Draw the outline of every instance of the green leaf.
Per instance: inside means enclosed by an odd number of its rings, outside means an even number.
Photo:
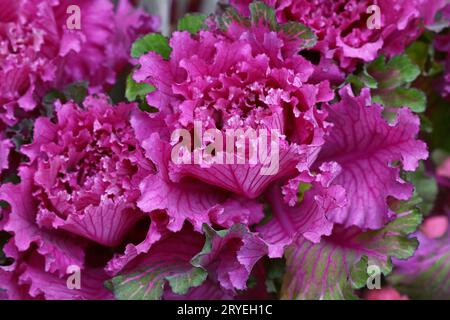
[[[266,270],[267,270],[265,283],[267,292],[272,293],[277,293],[280,291],[282,284],[282,279],[284,275],[286,268],[286,263],[284,259],[269,259],[267,263]]]
[[[227,29],[232,22],[247,26],[255,25],[253,26],[263,25],[267,26],[273,31],[278,32],[282,32],[290,38],[294,40],[301,40],[299,47],[299,51],[313,47],[317,42],[317,37],[313,31],[307,26],[297,22],[293,21],[283,24],[278,23],[274,9],[262,2],[257,1],[250,4],[250,19],[241,15],[232,7],[228,8],[224,14],[219,19],[219,24],[223,29]]]
[[[13,127],[7,128],[7,132],[8,136],[11,136],[11,139],[14,143],[16,147],[16,150],[20,150],[20,147],[25,144],[31,144],[33,136],[34,125],[34,121],[28,118],[24,118],[14,125]]]
[[[429,134],[433,132],[433,125],[431,121],[428,117],[423,114],[420,114],[419,117],[420,117],[420,121],[421,125],[420,126],[422,131]]]
[[[206,18],[206,15],[198,14],[188,14],[179,20],[177,29],[180,31],[187,31],[191,33],[191,34],[195,34],[199,32],[204,26],[204,22]]]
[[[429,77],[433,77],[441,73],[444,68],[443,64],[436,60],[436,57],[434,47],[432,43],[434,36],[425,36],[429,32],[425,32],[419,40],[414,42],[407,48],[406,53],[411,60],[419,67],[423,75]]]
[[[193,266],[190,261],[200,250],[204,239],[199,235],[188,232],[180,231],[162,240],[154,245],[147,254],[139,257],[133,261],[134,267],[105,282],[105,287],[112,291],[117,300],[156,300],[161,299],[166,283],[168,283],[175,294],[185,294],[190,288],[200,286],[208,276],[204,269]]]
[[[207,277],[207,273],[203,269],[199,268],[193,268],[187,272],[182,273],[171,276],[166,277],[174,293],[182,295],[186,294],[188,290],[192,287],[197,287],[201,285],[205,281]]]
[[[351,84],[356,93],[358,93],[364,88],[377,89],[378,85],[377,81],[371,75],[367,73],[367,70],[363,70],[363,71],[360,75],[356,75],[352,74],[348,76],[346,82]]]
[[[298,199],[298,203],[301,203],[303,200],[306,192],[312,188],[312,184],[308,183],[300,183],[298,187],[297,197]]]
[[[128,101],[136,101],[137,99],[144,100],[146,95],[147,94],[155,90],[155,88],[149,84],[145,83],[138,83],[134,81],[131,74],[127,77],[127,78],[125,95]]]
[[[152,33],[144,36],[134,42],[131,49],[131,53],[132,57],[137,58],[149,52],[153,52],[157,53],[163,57],[164,59],[168,59],[172,50],[169,45],[167,38],[160,34],[156,33]]]
[[[155,113],[159,111],[156,107],[150,106],[145,99],[144,100],[139,102],[139,109],[144,112],[151,113]]]
[[[207,277],[206,271],[198,268],[187,268],[187,266],[178,266],[175,260],[170,263],[161,264],[156,263],[145,268],[132,273],[117,276],[105,283],[106,288],[110,289],[118,300],[160,300],[164,291],[165,282],[168,281],[174,293],[179,294],[184,294],[192,287],[200,286]]]
[[[286,271],[281,292],[281,299],[357,299],[353,289],[359,289],[365,286],[369,278],[368,266],[376,266],[385,275],[389,274],[392,270],[391,256],[400,259],[405,259],[412,256],[418,245],[417,239],[407,237],[410,233],[414,232],[422,219],[418,211],[414,210],[400,215],[393,221],[380,230],[364,232],[353,229],[344,229],[340,227],[336,227],[332,236],[323,238],[320,243],[315,244],[303,239],[288,248],[286,254]]]
[[[412,62],[417,65],[420,69],[420,70],[424,71],[429,57],[429,44],[426,43],[421,41],[417,41],[413,43],[407,48],[406,53]]]
[[[393,90],[380,95],[375,95],[372,100],[381,104],[386,107],[398,108],[403,107],[409,107],[413,112],[420,113],[425,112],[426,108],[427,99],[425,93],[417,89],[413,88],[402,88],[400,87]]]
[[[42,102],[43,106],[43,110],[40,111],[42,115],[50,118],[54,116],[54,103],[59,99],[63,104],[71,100],[80,105],[82,104],[84,100],[89,94],[88,90],[89,84],[87,81],[78,81],[70,84],[64,87],[62,91],[53,90],[47,93],[44,97]]]
[[[63,88],[62,91],[54,90],[49,91],[42,99],[42,106],[40,109],[40,113],[41,115],[51,119],[54,117],[54,105],[57,100],[59,100],[63,103],[66,103],[71,100],[80,105],[82,104],[84,100],[89,94],[88,90],[89,84],[87,81],[78,81],[80,82],[75,82],[68,85]]]
[[[426,110],[427,100],[425,93],[418,89],[410,87],[412,83],[421,74],[421,70],[408,55],[405,54],[395,57],[387,62],[385,56],[381,56],[374,61],[364,66],[359,73],[348,76],[346,82],[351,84],[356,93],[360,92],[362,88],[370,88],[373,101],[381,104],[387,108],[394,108],[407,107],[416,113],[422,113]],[[421,54],[412,57],[420,63],[424,63],[421,59]]]
[[[431,176],[426,173],[425,168],[423,162],[421,162],[419,168],[414,172],[409,172],[405,173],[405,179],[411,182],[415,187],[414,195],[418,196],[421,202],[416,205],[424,215],[428,215],[433,208],[438,194],[438,185],[435,178]]]
[[[81,82],[77,82],[70,84],[63,89],[63,93],[66,98],[66,100],[73,100],[76,104],[81,104],[88,95],[89,94],[88,89],[89,85],[87,81],[79,81]]]
[[[2,231],[0,231],[0,266],[3,266],[11,264],[13,261],[14,260],[8,257],[4,254],[3,249],[4,246],[8,241],[11,237],[11,235],[6,232]],[[0,217],[0,221],[2,219],[1,215]],[[1,214],[1,210],[0,212]]]
[[[450,158],[450,153],[440,149],[435,149],[437,150],[433,150],[433,151],[430,158],[431,158],[435,167],[438,167],[442,165],[446,161],[449,156]]]
[[[219,19],[219,24],[222,29],[226,30],[233,22],[237,23],[241,25],[250,26],[251,24],[250,20],[248,18],[241,15],[239,13],[235,8],[230,6],[225,11],[218,19]]]
[[[249,5],[250,11],[250,18],[253,25],[257,25],[261,24],[268,25],[272,30],[276,30],[278,27],[278,25],[274,9],[268,6],[262,2],[254,2]]]
[[[50,118],[50,119],[54,117],[54,104],[56,100],[66,101],[66,98],[62,92],[55,90],[52,91],[48,92],[43,98],[42,103],[42,107],[41,114],[46,117]]]
[[[246,290],[252,289],[255,288],[258,283],[258,279],[252,275],[250,275],[248,280],[246,284],[247,288]],[[244,294],[245,294],[246,291],[244,290],[240,290],[238,291]]]
[[[241,238],[249,234],[249,233],[245,226],[241,224],[234,224],[231,228],[217,231],[212,228],[209,225],[205,224],[203,226],[203,230],[206,238],[205,243],[202,249],[196,256],[192,258],[191,262],[193,266],[198,267],[204,267],[211,258],[212,260],[213,248],[215,252],[219,252],[221,248],[225,243],[224,239],[225,240],[236,237]]]
[[[127,79],[129,75],[129,70],[124,70],[117,75],[115,84],[114,84],[108,92],[108,94],[113,105],[116,105],[122,102],[126,102],[128,101],[125,96]]]
[[[305,25],[297,22],[289,22],[280,26],[282,31],[286,34],[290,36],[295,39],[299,39],[304,41],[300,49],[307,49],[313,47],[317,44],[317,37],[313,31]]]
[[[412,62],[410,58],[405,54],[394,57],[387,64],[385,57],[381,56],[367,66],[367,72],[378,81],[378,89],[382,90],[391,89],[391,90],[412,82],[420,75],[420,68]]]

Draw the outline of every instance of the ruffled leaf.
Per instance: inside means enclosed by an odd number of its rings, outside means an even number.
[[[416,138],[419,131],[419,119],[407,108],[398,109],[397,118],[393,123],[387,123],[382,114],[383,108],[379,105],[371,103],[368,89],[364,89],[359,97],[353,97],[350,87],[346,87],[341,90],[342,101],[324,109],[330,114],[327,120],[333,123],[334,127],[321,152],[318,160],[323,162],[335,161],[342,167],[342,171],[333,182],[346,190],[348,199],[346,207],[335,210],[330,217],[332,221],[348,226],[355,225],[361,228],[379,229],[393,216],[393,212],[388,208],[387,200],[390,196],[400,200],[407,200],[412,196],[413,187],[400,178],[399,173],[401,168],[407,171],[414,171],[418,166],[419,161],[428,158],[427,145]],[[395,161],[401,165],[394,166]]]
[[[234,291],[235,289],[242,290],[247,289],[247,281],[254,266],[258,262],[260,258],[267,254],[268,250],[266,243],[254,234],[250,232],[248,228],[241,224],[234,224],[231,228],[223,230],[217,231],[204,224],[204,230],[206,237],[206,241],[202,250],[193,258],[191,262],[194,266],[203,268],[208,271],[210,277],[219,282],[224,289]]]
[[[206,279],[207,273],[203,269],[199,268],[194,268],[186,272],[182,273],[173,275],[166,278],[171,286],[173,292],[180,295],[186,294],[190,288],[200,286]]]
[[[200,251],[202,244],[202,237],[198,234],[185,229],[178,233],[170,235],[153,246],[147,253],[142,255],[125,268],[123,272],[105,283],[108,289],[112,290],[116,299],[123,300],[160,300],[164,292],[164,287],[168,281],[174,293],[179,294],[184,294],[192,287],[196,287],[202,284],[207,276],[206,272],[202,268],[194,267],[190,262],[191,258]]]
[[[289,195],[287,187],[293,183],[292,187],[299,190],[299,197],[297,205],[291,202],[290,205],[283,199],[281,192],[281,188],[275,187],[268,193],[267,197],[272,209],[272,218],[265,224],[256,228],[260,233],[262,238],[268,243],[270,248],[269,257],[282,257],[285,247],[289,245],[299,237],[303,237],[313,242],[318,243],[323,235],[330,235],[334,224],[326,218],[337,208],[341,208],[346,205],[345,190],[339,186],[331,186],[331,182],[339,172],[339,167],[335,164],[327,168],[323,165],[323,171],[316,177],[304,177],[299,179],[309,183],[305,184],[297,179],[293,179],[284,189],[285,196]],[[303,191],[302,185],[306,185],[309,190]],[[323,178],[329,175],[332,176],[329,178]]]
[[[15,272],[6,271],[0,268],[0,300],[22,300],[29,299],[30,297],[25,287],[20,285],[17,273]]]
[[[384,275],[390,274],[392,267],[391,257],[405,259],[412,256],[418,245],[417,239],[406,237],[417,228],[421,221],[421,216],[416,210],[401,215],[382,229],[374,231],[364,232],[356,228],[344,229],[338,226],[330,237],[326,237],[317,245],[302,238],[287,250],[286,257],[287,270],[285,275],[281,292],[281,299],[356,299],[353,289],[358,289],[364,287],[369,277],[367,266],[377,266]]]
[[[256,2],[251,3],[249,7],[250,9],[250,18],[253,24],[257,25],[261,23],[266,24],[274,31],[278,26],[278,25],[274,9],[261,2],[254,1]]]
[[[0,191],[0,198],[8,202],[11,207],[11,212],[3,230],[14,233],[14,244],[20,252],[24,252],[30,248],[32,244],[37,244],[37,252],[45,257],[45,270],[48,272],[57,272],[64,274],[68,266],[73,265],[83,266],[85,253],[83,249],[84,243],[78,239],[56,231],[52,231],[39,227],[36,221],[37,208],[36,204],[30,196],[32,193],[32,174],[28,167],[22,167],[20,176],[22,182],[18,185],[6,184],[1,186]]]
[[[187,31],[191,33],[191,34],[195,34],[199,32],[204,26],[204,22],[206,18],[206,15],[198,14],[188,14],[179,20],[177,29],[180,31]]]
[[[155,52],[162,56],[164,59],[168,59],[172,50],[169,45],[167,38],[160,34],[156,33],[152,33],[145,36],[139,39],[133,43],[131,50],[131,54],[133,58],[138,58],[145,54],[149,52]]]
[[[62,229],[81,236],[108,247],[113,247],[119,244],[137,221],[143,217],[142,212],[132,204],[128,202],[122,197],[118,197],[114,200],[106,198],[97,206],[90,205],[84,209],[84,214],[76,215],[71,215],[65,220],[60,218],[54,213],[47,210],[43,210],[38,213],[37,218],[38,224],[51,228]]]
[[[147,234],[144,240],[136,244],[131,242],[127,244],[123,253],[116,253],[110,261],[106,264],[105,270],[109,275],[114,276],[116,275],[133,260],[140,255],[148,252],[152,246],[168,234],[167,225],[168,219],[166,213],[162,211],[155,211],[150,214],[151,222],[150,226],[148,227]],[[136,231],[135,227],[134,231]]]
[[[417,89],[413,88],[403,88],[399,87],[392,91],[379,95],[374,95],[373,101],[381,104],[387,107],[391,107],[398,108],[405,106],[409,107],[413,112],[420,113],[425,112],[426,108],[427,99],[425,93]]]
[[[300,46],[299,50],[307,49],[316,45],[317,41],[317,37],[311,29],[305,25],[295,21],[291,21],[283,24],[278,23],[274,9],[262,2],[256,1],[250,4],[250,17],[248,18],[239,14],[235,8],[229,7],[219,20],[222,27],[227,28],[232,23],[237,23],[246,26],[258,26],[262,25],[267,26],[271,31],[282,32],[290,38],[294,40],[300,40]]]
[[[367,87],[371,89],[373,101],[379,103],[388,108],[394,108],[407,107],[417,113],[425,112],[427,99],[425,93],[415,88],[410,88],[410,84],[420,75],[421,71],[419,67],[406,54],[397,56],[386,62],[386,58],[382,56],[370,63],[364,66],[363,70],[358,75],[349,75],[347,82],[351,83],[358,93],[362,88]]]
[[[128,101],[136,101],[136,99],[145,100],[145,95],[155,90],[155,88],[149,84],[145,83],[138,83],[132,78],[131,74],[127,77],[126,88],[125,97],[126,97]]]
[[[312,161],[321,148],[317,145],[312,145],[300,150],[296,147],[289,144],[280,138],[278,150],[270,150],[265,158],[259,161],[255,164],[250,164],[247,157],[244,165],[240,164],[240,160],[238,154],[231,154],[234,159],[233,164],[221,163],[214,163],[210,164],[206,163],[195,164],[194,156],[195,152],[191,153],[192,164],[171,165],[170,176],[172,180],[177,181],[184,177],[192,177],[210,184],[243,196],[247,198],[254,199],[261,195],[273,181],[291,176],[296,173],[296,165],[302,160],[306,159]],[[221,153],[221,156],[226,159],[225,153]],[[275,158],[276,151],[278,153]]]
[[[47,300],[108,300],[113,298],[112,294],[104,288],[103,283],[107,278],[106,274],[100,269],[79,269],[80,283],[80,288],[69,288],[67,284],[70,274],[60,277],[56,274],[44,271],[43,264],[39,256],[33,256],[30,260],[23,264],[24,271],[20,275],[18,280],[19,284],[29,286],[29,295],[34,298],[43,296]]]
[[[304,25],[297,22],[289,22],[280,26],[282,31],[286,34],[294,38],[303,40],[304,42],[302,45],[301,49],[306,49],[314,47],[317,43],[317,37],[311,29]]]
[[[149,158],[155,163],[158,172],[145,178],[140,186],[142,195],[138,202],[138,206],[145,212],[151,212],[155,210],[166,210],[169,217],[168,229],[174,232],[180,231],[186,220],[190,222],[197,231],[201,230],[203,222],[210,224],[211,220],[222,226],[228,227],[232,222],[250,224],[257,223],[262,217],[262,207],[257,202],[234,196],[225,191],[191,179],[186,179],[175,184],[169,177],[170,144],[163,141],[155,133],[142,144]]]
[[[81,104],[85,99],[88,95],[88,89],[89,83],[86,81],[80,81],[68,85],[63,89],[63,93],[67,100],[72,100],[78,104]]]
[[[414,172],[410,172],[406,173],[406,179],[412,183],[415,187],[414,196],[418,200],[417,207],[421,210],[422,214],[426,215],[430,213],[434,206],[437,198],[438,192],[438,185],[435,177],[428,175],[426,171],[423,163],[421,163],[418,169]]]
[[[420,68],[411,61],[407,55],[401,55],[393,58],[387,62],[383,55],[368,65],[367,68],[368,73],[372,75],[378,82],[378,89],[391,89],[399,87],[412,82],[420,75]]]

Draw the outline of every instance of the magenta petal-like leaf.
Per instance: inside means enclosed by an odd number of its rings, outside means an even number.
[[[41,228],[38,225],[36,219],[37,210],[36,205],[30,196],[33,192],[32,187],[32,174],[28,167],[22,167],[20,176],[23,182],[19,185],[6,184],[0,187],[0,199],[7,201],[11,208],[11,212],[3,230],[5,230],[14,234],[14,242],[20,252],[27,251],[34,242],[37,246],[37,251],[46,258],[45,270],[49,272],[56,272],[65,273],[68,266],[73,265],[83,266],[84,256],[83,243],[65,234]]]
[[[330,173],[334,176],[339,173],[339,169],[335,166],[333,170],[338,170],[334,172],[324,172],[316,177],[306,176],[293,179],[293,186],[296,198],[302,183],[309,185],[309,190],[305,191],[299,203],[289,205],[283,196],[280,186],[274,186],[267,196],[272,209],[272,217],[270,221],[256,229],[261,233],[261,237],[269,244],[269,256],[276,258],[282,256],[285,248],[299,237],[303,237],[317,244],[323,235],[330,235],[332,230],[333,224],[328,218],[335,209],[340,208],[346,205],[345,191],[341,186],[331,185],[332,180],[325,177]],[[333,166],[328,169],[323,165],[323,170],[330,170]]]
[[[392,197],[402,200],[407,200],[412,194],[412,186],[401,179],[399,175],[400,169],[412,171],[417,168],[419,160],[426,159],[428,155],[426,144],[416,138],[419,131],[419,119],[407,108],[399,109],[395,123],[388,123],[383,116],[383,108],[379,105],[371,103],[369,92],[364,89],[359,97],[354,97],[349,86],[341,90],[342,101],[324,108],[329,114],[328,121],[333,123],[334,127],[330,135],[326,138],[326,142],[319,157],[319,161],[336,161],[343,169],[334,181],[334,184],[343,186],[347,193],[348,201],[345,207],[333,212],[331,219],[335,222],[349,226],[353,225],[363,228],[377,229],[381,227],[392,217],[392,213],[387,204],[387,198]]]
[[[56,274],[44,271],[40,257],[34,256],[27,261],[23,263],[24,270],[19,277],[20,284],[29,286],[29,295],[34,298],[38,298],[42,296],[47,300],[103,300],[112,299],[113,295],[103,286],[103,282],[108,278],[102,270],[94,269],[78,269],[75,264],[73,269],[69,269],[69,273],[62,277],[60,277]],[[68,284],[77,285],[76,281],[69,278],[71,276],[75,276],[79,275],[79,287],[70,288]]]
[[[204,229],[206,236],[206,242],[203,250],[192,259],[192,265],[204,268],[214,280],[219,282],[224,289],[233,291],[236,289],[243,290],[247,288],[247,281],[254,266],[260,259],[268,253],[268,249],[267,245],[258,235],[253,233],[246,227],[240,224],[237,224],[228,229],[216,231],[205,224]]]
[[[248,221],[256,222],[262,218],[262,206],[252,201],[245,202],[236,198],[229,198],[229,192],[208,185],[199,181],[185,179],[177,183],[173,182],[169,177],[168,170],[170,155],[170,145],[160,139],[156,133],[149,138],[142,144],[148,156],[155,164],[157,168],[157,173],[146,177],[140,186],[142,195],[138,202],[139,207],[146,212],[150,212],[156,210],[166,210],[170,218],[168,229],[175,232],[180,230],[186,220],[193,224],[196,230],[201,230],[202,225],[205,223],[211,224],[211,218],[225,226],[229,225],[229,221],[248,223]],[[242,216],[237,216],[238,213],[243,214]]]

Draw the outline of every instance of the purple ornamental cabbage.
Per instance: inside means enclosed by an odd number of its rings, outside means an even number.
[[[434,15],[446,4],[445,0],[379,0],[375,1],[363,0],[321,0],[317,1],[307,0],[264,0],[262,1],[276,9],[277,18],[280,22],[295,21],[301,22],[311,28],[316,34],[318,38],[318,43],[313,49],[321,52],[321,72],[325,73],[328,78],[332,75],[336,76],[336,72],[329,60],[337,61],[340,68],[346,71],[353,71],[357,63],[362,61],[367,62],[373,60],[381,54],[391,57],[402,53],[406,47],[422,33],[424,24],[430,24],[434,22]],[[380,10],[380,28],[368,28],[368,19],[375,11],[366,12],[371,5],[377,5]],[[243,14],[248,14],[249,5],[253,0],[231,0],[230,2]]]
[[[60,88],[75,81],[89,81],[92,90],[97,91],[115,83],[116,75],[129,60],[128,52],[132,42],[140,35],[155,30],[158,23],[157,19],[131,7],[127,0],[121,0],[115,13],[112,3],[106,0],[59,0],[55,1],[37,0],[20,0],[14,1],[0,0],[0,122],[10,125],[15,123],[14,109],[18,107],[25,112],[35,108],[48,88]],[[80,7],[80,29],[68,29],[67,21],[71,15],[65,11],[72,5]]]
[[[114,248],[123,242],[128,233],[145,214],[138,208],[136,202],[140,196],[139,185],[143,178],[154,171],[154,165],[145,158],[129,122],[131,111],[136,108],[136,104],[122,104],[112,107],[105,96],[96,97],[92,96],[85,99],[82,109],[72,102],[56,105],[56,124],[44,117],[36,119],[33,143],[23,147],[23,153],[29,157],[30,162],[21,166],[19,170],[21,181],[19,185],[5,184],[0,187],[0,199],[7,201],[10,206],[2,222],[1,228],[13,235],[5,248],[5,254],[15,259],[14,265],[6,268],[2,273],[9,272],[5,277],[17,277],[18,283],[30,285],[29,296],[38,297],[41,293],[47,298],[74,298],[78,293],[84,298],[92,298],[98,295],[110,296],[101,283],[107,279],[105,272],[89,259],[89,249],[95,244]],[[63,277],[71,264],[81,268],[88,284],[87,291],[78,292],[67,290]],[[48,285],[48,281],[55,282],[54,286]],[[88,292],[91,285],[95,290]]]
[[[286,257],[287,264],[281,298],[327,298],[343,295],[344,291],[361,286],[352,269],[367,258],[378,263],[386,275],[391,269],[390,256],[406,258],[412,255],[416,241],[405,237],[418,222],[420,215],[409,211],[397,215],[390,204],[395,200],[409,200],[414,187],[400,177],[401,170],[413,171],[428,154],[426,145],[417,139],[420,121],[407,107],[394,110],[390,122],[384,116],[384,107],[371,101],[370,90],[364,89],[356,96],[348,85],[341,88],[336,97],[330,86],[331,79],[322,81],[318,76],[324,64],[316,66],[297,53],[312,46],[313,38],[306,28],[298,23],[288,23],[285,9],[276,11],[284,25],[278,25],[268,11],[258,12],[250,18],[223,19],[218,23],[208,20],[206,29],[198,33],[174,32],[168,44],[160,36],[159,53],[149,52],[140,57],[134,80],[152,85],[156,88],[145,96],[152,112],[140,111],[135,103],[112,106],[105,95],[89,96],[80,107],[73,102],[56,103],[56,120],[41,117],[35,122],[33,142],[20,150],[30,159],[19,169],[20,183],[0,186],[0,198],[10,205],[1,209],[0,229],[13,235],[2,251],[15,262],[0,269],[1,297],[13,299],[223,299],[253,297],[251,289],[244,297],[238,293],[247,288],[251,276],[263,283],[262,258]],[[226,139],[227,130],[278,130],[278,150],[269,142],[268,151],[279,151],[278,167],[265,175],[261,173],[264,164],[236,163],[243,159],[232,152],[233,164],[219,164],[204,160],[189,164],[197,156],[184,149],[175,151],[182,137],[172,135],[180,129],[189,134],[209,130]],[[317,49],[325,44],[344,70],[352,69],[356,61],[370,59],[381,52],[393,54],[418,34],[416,23],[423,17],[430,19],[436,7],[430,5],[425,13],[414,6],[420,2],[412,2],[402,10],[391,10],[384,31],[366,33],[355,27],[340,38],[346,46],[336,47],[308,21],[302,21],[320,34]],[[125,5],[118,9],[116,24],[132,25],[132,31],[143,27]],[[65,279],[74,265],[82,271],[82,290],[69,290]],[[365,57],[346,56],[347,47],[365,45],[351,41],[371,38]],[[127,33],[116,33],[110,44],[128,47]],[[347,27],[360,20],[360,10],[351,11]],[[209,136],[196,147],[207,151],[213,140]],[[329,17],[336,38],[338,23]],[[391,37],[404,35],[395,45]],[[321,9],[336,15],[324,3]],[[269,204],[269,211],[263,210],[263,203]],[[228,155],[215,152],[215,158]],[[244,141],[249,153],[252,146]]]
[[[372,103],[368,90],[363,90],[360,96],[355,97],[348,86],[342,89],[340,102],[327,104],[333,97],[327,82],[308,83],[315,67],[296,53],[305,46],[305,42],[282,31],[273,29],[261,20],[248,24],[243,17],[238,21],[228,21],[227,29],[220,29],[210,22],[208,30],[192,35],[186,32],[175,32],[170,40],[170,55],[166,59],[153,51],[144,55],[139,60],[140,67],[134,74],[135,81],[153,84],[157,89],[147,95],[147,102],[159,110],[155,113],[137,113],[133,119],[133,127],[148,157],[156,164],[157,173],[147,177],[141,185],[142,196],[138,203],[143,211],[165,210],[169,218],[169,230],[180,231],[186,219],[197,230],[205,223],[228,228],[230,220],[251,226],[261,220],[262,213],[248,209],[251,215],[235,216],[227,205],[230,198],[265,199],[271,204],[272,216],[268,223],[256,228],[258,232],[243,237],[234,255],[246,268],[246,272],[240,271],[239,263],[229,267],[226,273],[216,270],[215,276],[224,289],[242,288],[255,261],[266,254],[273,258],[282,256],[286,247],[294,242],[307,240],[317,244],[323,235],[331,235],[333,224],[341,224],[343,229],[354,226],[362,230],[381,228],[395,217],[387,202],[389,197],[405,200],[412,196],[413,187],[399,177],[400,169],[415,170],[420,160],[428,157],[426,145],[416,139],[419,129],[419,120],[407,107],[397,110],[397,119],[391,124],[384,119],[382,106]],[[274,175],[262,176],[258,165],[206,164],[179,164],[170,157],[170,151],[174,144],[169,134],[180,127],[195,133],[195,121],[200,121],[205,129],[217,129],[225,136],[226,129],[277,128],[281,133],[279,170]],[[299,188],[306,184],[309,189],[303,198],[299,198]],[[225,200],[222,204],[214,198],[221,194]],[[244,259],[248,252],[253,252],[252,259]],[[216,203],[220,203],[220,211],[216,213]],[[247,200],[246,207],[253,203]]]
[[[314,66],[296,53],[305,42],[280,31],[274,31],[262,24],[249,27],[232,22],[225,32],[210,23],[210,30],[200,32],[198,36],[192,36],[187,32],[175,32],[170,41],[172,51],[167,61],[152,51],[139,59],[141,67],[134,75],[135,81],[147,81],[158,89],[147,96],[148,103],[160,111],[154,114],[137,114],[132,121],[135,131],[148,157],[156,164],[157,173],[145,179],[141,187],[142,196],[138,204],[143,211],[166,210],[170,219],[167,227],[172,231],[179,231],[186,219],[198,230],[205,223],[228,228],[235,223],[254,225],[263,218],[262,207],[254,199],[264,194],[276,180],[285,179],[296,174],[296,166],[305,171],[313,164],[324,142],[324,134],[332,128],[323,120],[327,114],[317,109],[317,104],[334,98],[327,81],[315,84],[307,82],[314,70]],[[179,128],[193,130],[195,121],[202,122],[203,130],[216,129],[223,133],[227,129],[278,129],[281,133],[279,170],[272,175],[260,175],[261,165],[239,164],[177,164],[172,161],[170,132]],[[250,245],[258,247],[255,259],[270,251],[270,256],[280,255],[275,246],[268,248],[266,243],[252,234],[240,247],[237,257],[248,269],[254,262],[247,262],[240,255],[246,253]],[[224,288],[244,288],[249,271],[239,272],[239,263],[231,270],[240,274],[239,278],[231,281],[223,280],[230,277],[219,273],[217,277]],[[319,223],[306,224],[303,232],[308,232],[310,228],[324,229]]]

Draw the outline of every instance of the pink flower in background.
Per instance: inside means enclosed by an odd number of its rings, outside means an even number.
[[[426,218],[424,222],[421,227],[421,232],[427,237],[431,239],[435,239],[443,237],[448,230],[449,224],[448,218],[445,216],[434,216],[432,217]]]
[[[409,298],[405,295],[401,295],[395,288],[389,287],[385,287],[381,289],[378,289],[368,290],[365,295],[365,299],[368,300],[409,300]]]
[[[449,157],[437,168],[436,173],[439,176],[450,179],[450,157]]]
[[[331,73],[329,59],[337,61],[339,67],[346,71],[353,71],[357,63],[362,61],[366,62],[371,61],[381,54],[385,54],[389,57],[402,53],[406,47],[422,33],[424,24],[432,24],[436,13],[446,4],[445,0],[379,0],[375,1],[341,0],[262,0],[267,4],[275,8],[278,20],[282,22],[290,21],[298,21],[308,26],[316,33],[319,41],[313,49],[322,53],[321,65],[324,73]],[[377,5],[380,10],[380,28],[368,28],[368,19],[374,12],[367,13],[368,8],[373,5]],[[231,4],[235,6],[241,13],[248,14],[248,5],[253,1],[249,0],[231,0]]]
[[[98,90],[114,84],[117,74],[128,60],[128,52],[132,42],[140,35],[155,30],[158,21],[141,11],[134,11],[126,0],[121,0],[116,14],[111,2],[107,0],[61,0],[55,1],[33,0],[20,0],[16,1],[0,0],[0,121],[12,125],[15,121],[14,111],[17,106],[26,111],[30,111],[39,103],[40,99],[49,88],[61,88],[68,83],[84,80],[89,81],[92,90]],[[80,7],[80,29],[67,29],[67,20],[70,15],[66,11],[71,4]]]

